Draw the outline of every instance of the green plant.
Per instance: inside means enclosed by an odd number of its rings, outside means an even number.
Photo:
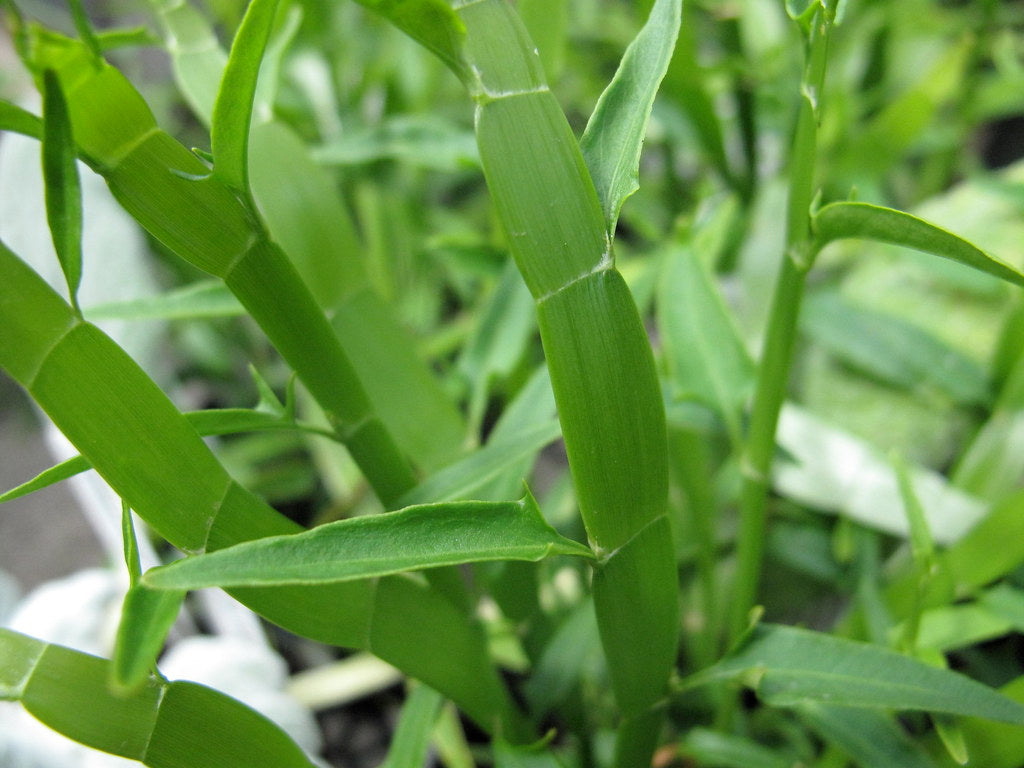
[[[899,11],[816,2],[754,3],[736,18],[714,21],[725,4],[640,3],[649,13],[577,139],[552,89],[569,55],[566,2],[486,0],[359,0],[446,64],[474,105],[475,157],[449,123],[433,133],[421,107],[457,84],[424,58],[397,74],[362,65],[314,21],[353,23],[345,39],[358,51],[359,29],[384,30],[352,4],[250,2],[225,55],[205,18],[189,5],[152,1],[181,94],[209,133],[210,152],[188,149],[160,127],[138,89],[103,55],[145,35],[93,31],[79,3],[70,5],[77,39],[29,22],[10,4],[12,36],[43,97],[42,118],[2,101],[0,127],[41,139],[49,225],[69,290],[66,302],[11,250],[0,245],[0,363],[82,453],[4,499],[93,467],[123,499],[125,555],[131,582],[110,663],[1,629],[2,693],[72,739],[155,766],[306,765],[309,760],[268,722],[213,690],[162,680],[154,664],[188,590],[219,586],[270,621],[306,639],[373,653],[423,684],[410,693],[387,765],[422,765],[443,696],[492,738],[483,759],[498,765],[648,766],[658,746],[704,765],[937,765],[975,749],[1009,755],[1022,740],[1019,666],[996,662],[1007,696],[946,667],[941,651],[961,646],[930,626],[979,606],[1004,634],[1021,625],[1019,518],[1021,469],[1010,438],[1020,414],[1020,311],[987,316],[1006,327],[988,373],[947,339],[837,291],[859,255],[835,256],[804,308],[809,275],[828,245],[846,239],[898,245],[948,261],[985,275],[948,278],[1010,302],[997,280],[1024,286],[1019,269],[919,216],[843,197],[853,181],[878,200],[907,182],[893,172],[918,136],[889,113],[885,98],[924,124],[956,91],[886,74],[885,35],[908,35]],[[140,306],[79,307],[81,212],[76,156],[100,175],[189,286],[174,288],[143,311],[167,316],[242,315],[255,321],[284,364],[261,350],[260,406],[181,413],[127,354],[90,321],[106,312],[139,316]],[[970,410],[978,430],[946,478],[902,458],[907,440],[893,440],[893,459],[787,403],[802,323],[822,352],[858,371],[858,385],[883,402],[938,391],[947,410]],[[355,482],[334,496],[341,513],[306,532],[234,477],[200,436],[273,431],[296,434],[327,456],[320,467]],[[342,78],[352,66],[372,96],[402,103],[419,124],[388,115],[377,131],[348,131],[314,163],[302,136],[326,135],[330,114],[281,73],[297,40]],[[756,364],[715,279],[756,275],[769,258],[774,286]],[[760,622],[759,600],[778,622],[800,603],[794,569],[849,599],[830,633]],[[862,74],[880,102],[844,105],[844,88],[830,90],[825,68],[846,28],[853,46],[877,32],[875,58]],[[988,2],[984,10],[942,11],[977,25],[980,39],[937,59],[942,78],[980,78],[989,43],[1011,24]],[[803,50],[799,77],[774,87],[756,75],[757,12],[791,25],[778,49]],[[787,135],[782,243],[758,228],[758,210],[774,185],[759,172],[761,138]],[[528,674],[515,699],[476,609],[485,597],[511,623]],[[538,451],[562,435],[570,475],[537,500],[520,486]],[[662,90],[660,169],[620,225],[624,202],[637,191],[640,156],[659,86]],[[188,557],[142,573],[129,509]],[[621,4],[584,2],[573,13],[607,34],[638,23]],[[434,270],[400,261],[402,244],[437,225],[448,237],[433,248]],[[404,171],[401,160],[445,166],[444,151],[471,165],[455,183]],[[710,73],[699,64],[698,25],[716,30],[730,67]],[[584,588],[564,605],[540,599],[558,561]],[[377,165],[344,173],[344,197],[324,165],[363,155]],[[920,160],[941,181],[959,171],[949,152],[933,151]],[[418,327],[449,391],[423,362],[402,322]],[[794,129],[766,97],[770,87],[799,106]],[[855,481],[863,503],[840,480],[850,455],[870,470]],[[712,104],[726,92],[736,103],[735,138]],[[995,103],[1020,75],[989,76]],[[828,123],[828,100],[846,106],[849,124]],[[477,161],[498,225],[492,227],[479,193]],[[893,711],[929,712],[906,731]],[[418,220],[409,207],[431,197],[437,210]],[[758,692],[758,706],[738,701],[737,682]],[[1010,200],[1015,181],[983,176]],[[535,372],[534,317],[545,361]],[[556,740],[536,743],[550,714]],[[825,507],[843,515],[834,525],[813,513]],[[581,515],[556,514],[569,497]],[[584,662],[600,644],[596,674]],[[959,141],[974,124],[950,126]],[[701,170],[683,178],[691,154]],[[975,521],[949,521],[967,507]],[[933,192],[924,182],[902,197]]]

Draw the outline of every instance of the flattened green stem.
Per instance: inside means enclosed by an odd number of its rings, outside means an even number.
[[[0,366],[22,385],[115,491],[164,538],[187,552],[215,551],[244,541],[299,532],[300,528],[233,481],[193,428],[141,369],[101,331],[81,319],[38,275],[0,243]],[[233,596],[274,622],[297,633],[329,644],[366,649],[451,697],[482,727],[522,735],[527,729],[490,661],[481,628],[448,600],[426,586],[401,576],[339,584],[282,588],[242,588],[231,590]]]
[[[194,155],[157,127],[142,98],[117,70],[102,62],[96,67],[79,44],[51,35],[37,41],[36,63],[53,68],[60,74],[79,147],[105,177],[116,198],[148,231],[186,261],[224,280],[313,394],[384,504],[388,504],[417,483],[411,467],[374,411],[359,378],[322,311],[281,249],[269,240],[253,211],[236,193],[217,178]]]
[[[678,627],[677,579],[667,517],[667,443],[664,413],[650,346],[629,290],[615,268],[599,199],[567,122],[545,82],[540,60],[512,6],[503,0],[479,0],[456,7],[467,32],[464,54],[476,80],[469,85],[475,100],[477,137],[486,179],[515,260],[537,304],[540,329],[582,516],[591,540],[603,562],[594,575],[594,591],[600,631],[616,696],[625,719],[619,742],[619,766],[647,764],[655,744],[661,716],[651,709],[663,696],[675,657]],[[641,627],[645,637],[644,653],[636,653],[635,638]]]
[[[834,19],[835,8],[819,8],[812,19],[807,61],[802,86],[802,98],[793,145],[789,174],[789,195],[786,225],[786,250],[773,297],[762,357],[758,367],[750,425],[741,462],[744,477],[740,500],[740,524],[737,548],[737,566],[730,617],[730,642],[737,641],[747,627],[750,612],[756,601],[763,558],[765,512],[776,429],[788,382],[806,273],[810,266],[807,259],[810,235],[810,207],[813,197],[819,99],[825,76],[829,33]]]

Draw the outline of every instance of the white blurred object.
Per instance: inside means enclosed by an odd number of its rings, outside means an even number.
[[[285,661],[266,645],[256,645],[231,637],[196,636],[177,642],[159,663],[160,672],[170,680],[186,680],[206,685],[233,697],[255,709],[276,723],[308,753],[317,753],[322,745],[321,732],[311,712],[283,690],[289,677]]]

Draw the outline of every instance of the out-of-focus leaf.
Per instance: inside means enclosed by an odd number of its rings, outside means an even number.
[[[479,321],[463,349],[458,364],[459,370],[469,379],[471,388],[471,423],[479,424],[482,419],[490,386],[494,380],[510,375],[525,354],[530,335],[535,327],[534,303],[513,262],[509,260],[493,293],[480,314]]]
[[[0,130],[18,133],[38,139],[43,139],[43,122],[41,118],[22,108],[5,100],[0,100]]]
[[[679,750],[683,756],[696,760],[700,765],[713,766],[717,768],[793,768],[794,761],[783,756],[751,739],[698,727],[689,731]]]
[[[212,27],[190,3],[177,0],[150,0],[164,31],[165,45],[170,56],[175,79],[178,88],[196,116],[204,125],[209,125],[213,115],[218,85],[221,81],[227,58]]]
[[[534,713],[543,714],[556,707],[569,695],[574,685],[578,684],[587,665],[600,658],[600,639],[592,600],[583,600],[561,624],[545,648],[524,688],[524,693]]]
[[[987,405],[991,400],[990,387],[982,366],[924,330],[898,317],[890,316],[856,305],[833,291],[808,296],[801,315],[801,326],[818,342],[843,361],[887,383],[912,390],[933,387],[953,398],[956,402],[968,405]]]
[[[825,706],[818,704],[804,704],[797,708],[802,720],[825,741],[838,747],[849,756],[862,768],[934,768],[935,764],[927,752],[909,737],[892,716],[886,713],[836,706]]]
[[[961,721],[968,752],[971,759],[971,765],[982,766],[986,768],[1019,768],[1020,758],[1024,751],[1024,731],[1021,727],[972,718]],[[1019,677],[1000,689],[1004,695],[1024,704],[1024,677]]]
[[[56,252],[67,282],[71,304],[78,311],[77,294],[82,275],[82,203],[80,183],[77,166],[77,153],[68,109],[58,76],[51,70],[45,70],[43,95],[44,131],[42,147],[47,218]]]
[[[196,589],[209,586],[245,586],[324,583],[362,579],[446,565],[499,560],[538,560],[558,554],[592,557],[590,549],[560,536],[544,521],[534,500],[529,494],[518,502],[453,502],[409,507],[398,512],[340,520],[297,535],[263,538],[153,569],[144,576],[143,583],[155,589]]]
[[[755,689],[762,700],[772,706],[793,706],[809,702],[837,706],[876,709],[917,710],[982,717],[997,721],[1024,724],[1024,706],[963,675],[931,666],[883,647],[787,626],[762,624],[754,628],[741,645],[712,667],[683,680],[683,690],[723,679],[739,680]]]
[[[465,82],[471,83],[473,76],[463,56],[462,44],[466,34],[465,26],[449,4],[442,0],[356,0],[361,4],[379,13],[400,29],[436,55]],[[457,8],[465,2],[455,2]]]
[[[664,274],[659,284],[658,307],[659,327],[664,335],[666,358],[676,398],[696,399],[717,411],[729,427],[733,436],[739,438],[742,412],[753,388],[754,366],[708,270],[692,250],[677,246],[666,255]]]
[[[648,21],[627,49],[614,77],[599,99],[580,142],[580,147],[602,204],[607,231],[614,233],[620,210],[625,200],[639,188],[639,161],[648,123],[656,94],[669,66],[679,29],[681,13],[681,0],[656,0]]]
[[[143,299],[95,305],[85,311],[89,319],[98,321],[114,319],[135,320],[159,319],[166,320],[187,320],[239,316],[245,313],[244,308],[221,280],[204,280],[155,296]]]
[[[837,202],[825,206],[812,216],[812,224],[815,240],[815,248],[819,249],[831,241],[848,238],[856,238],[896,244],[952,260],[1020,286],[1024,286],[1024,275],[1011,265],[989,254],[956,235],[908,213],[872,204],[855,202]]]
[[[520,746],[510,744],[501,739],[496,739],[494,746],[494,761],[495,768],[565,768],[564,764],[554,752],[546,748],[548,739],[544,739],[539,743],[534,745]]]
[[[400,507],[437,501],[443,501],[468,498],[475,490],[496,477],[507,468],[536,453],[560,436],[561,430],[557,420],[552,419],[544,423],[535,425],[500,440],[489,443],[466,457],[430,476],[400,498],[395,504]]]
[[[444,699],[440,694],[427,686],[420,684],[415,687],[405,701],[387,756],[379,768],[422,768],[427,758],[433,727]]]
[[[909,536],[909,530],[898,487],[889,462],[871,445],[842,431],[829,426],[810,413],[790,403],[782,409],[777,441],[789,456],[777,461],[773,470],[773,483],[779,492],[802,503],[822,510],[833,511],[870,527],[902,536]],[[910,470],[914,489],[924,508],[929,529],[937,543],[950,544],[964,535],[985,514],[985,505],[979,500],[948,484],[940,475],[918,467]]]
[[[248,150],[250,125],[260,65],[277,9],[278,0],[252,0],[237,32],[226,65],[214,108],[211,130],[211,142],[214,159],[214,173],[222,182],[238,191],[248,192]]]
[[[85,745],[157,768],[309,768],[313,766],[294,742],[269,720],[232,698],[204,686],[152,676],[134,693],[116,696],[107,689],[110,662],[0,628],[0,699],[19,701],[29,713],[54,730]]]
[[[469,168],[479,167],[480,161],[473,131],[465,130],[438,116],[413,114],[390,117],[377,127],[349,131],[314,151],[313,158],[326,165],[353,165],[389,159],[411,166],[449,172]]]

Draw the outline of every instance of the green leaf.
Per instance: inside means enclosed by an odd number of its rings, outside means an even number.
[[[608,233],[614,233],[620,210],[625,200],[639,188],[638,175],[641,151],[655,97],[668,68],[678,35],[681,15],[681,0],[657,0],[645,25],[627,49],[612,81],[601,95],[580,142],[580,147],[600,198]]]
[[[277,10],[278,0],[252,0],[236,34],[223,75],[214,109],[211,131],[211,147],[215,159],[214,172],[222,182],[238,191],[248,192],[248,150],[250,125],[260,66]]]
[[[462,47],[466,32],[465,26],[445,0],[356,0],[361,4],[384,16],[393,24],[436,55],[465,83],[472,82],[472,73],[464,58]]]
[[[419,684],[414,688],[404,703],[400,717],[385,760],[378,768],[422,768],[427,760],[432,732],[444,699],[440,694],[425,685]]]
[[[90,22],[83,6],[83,0],[71,0],[69,2],[72,18],[76,31],[89,50],[95,60],[98,61],[102,59],[102,47],[98,38]]]
[[[14,132],[38,139],[42,139],[44,131],[43,122],[41,118],[6,100],[0,100],[0,130]]]
[[[186,593],[182,591],[162,591],[152,590],[141,584],[135,584],[126,594],[117,633],[113,662],[110,670],[112,686],[121,693],[139,690],[146,682],[148,677],[155,669],[157,659],[163,648],[165,639],[179,612]]]
[[[558,439],[561,433],[560,424],[553,419],[517,432],[499,441],[492,442],[432,475],[398,499],[395,505],[401,507],[438,501],[465,499],[472,495],[474,491],[499,475],[507,468],[539,452],[542,448]]]
[[[977,682],[957,673],[933,667],[880,646],[858,642],[807,630],[763,623],[755,627],[745,642],[716,665],[683,681],[683,690],[723,679],[739,679],[753,687],[764,702],[772,706],[792,706],[809,702],[826,703],[830,706],[927,711],[981,717],[997,721],[1024,724],[1024,707]]]
[[[591,557],[589,548],[560,536],[544,521],[534,500],[529,494],[518,502],[452,502],[409,507],[397,512],[340,520],[297,535],[270,537],[180,561],[148,571],[142,582],[155,589],[195,589],[211,586],[243,586],[326,583],[362,579],[447,565],[498,560],[538,560],[557,554]]]
[[[77,167],[77,155],[68,108],[59,79],[54,71],[47,69],[43,77],[44,87],[43,92],[44,134],[42,144],[46,210],[54,246],[67,282],[72,306],[79,312],[77,293],[81,282],[82,270],[81,238],[82,234],[82,204],[80,184]]]
[[[992,400],[990,386],[983,367],[953,347],[943,342],[927,331],[899,317],[878,312],[856,304],[836,292],[828,291],[807,297],[801,319],[801,326],[819,343],[846,363],[889,384],[915,391],[933,387],[961,404],[987,406]]]
[[[149,677],[142,687],[130,694],[112,694],[107,687],[110,662],[0,628],[0,656],[5,662],[0,669],[0,698],[20,701],[25,710],[50,728],[82,744],[156,768],[308,768],[312,766],[299,747],[273,723],[236,700],[211,689],[188,682],[169,682],[158,676]]]
[[[89,307],[85,312],[91,321],[113,320],[187,320],[241,316],[246,311],[221,280],[203,280],[154,296],[143,299],[100,304]]]
[[[935,764],[927,752],[909,737],[892,716],[885,713],[867,710],[814,704],[804,704],[797,708],[802,720],[825,741],[838,747],[849,756],[862,768],[935,768]]]
[[[122,519],[121,523],[124,559],[129,578],[129,586],[133,587],[138,583],[142,573],[139,549],[130,507],[123,499],[121,503],[122,511]]]
[[[714,766],[718,768],[793,768],[794,760],[786,757],[750,739],[735,735],[698,727],[690,730],[680,748],[681,755],[696,761],[699,765]]]
[[[91,469],[91,465],[88,460],[79,455],[64,461],[42,472],[30,480],[15,487],[0,495],[0,504],[29,494]]]
[[[890,243],[914,249],[955,261],[1020,286],[1024,286],[1024,275],[1014,267],[985,252],[958,236],[910,214],[889,208],[866,203],[850,202],[837,202],[825,206],[812,216],[815,251],[838,239],[855,238]]]
[[[312,156],[321,164],[344,166],[375,162],[381,160],[393,160],[409,166],[450,172],[480,166],[479,155],[473,133],[450,121],[435,115],[410,114],[390,116],[371,128],[354,128],[316,149]]]
[[[659,327],[664,335],[664,346],[675,397],[698,400],[721,414],[735,441],[740,439],[742,414],[753,388],[754,365],[710,273],[692,249],[674,246],[666,256],[663,278],[660,282],[657,307]]]
[[[494,768],[564,768],[564,764],[552,750],[546,748],[551,737],[542,740],[536,744],[523,746],[509,744],[501,738],[494,741]]]

